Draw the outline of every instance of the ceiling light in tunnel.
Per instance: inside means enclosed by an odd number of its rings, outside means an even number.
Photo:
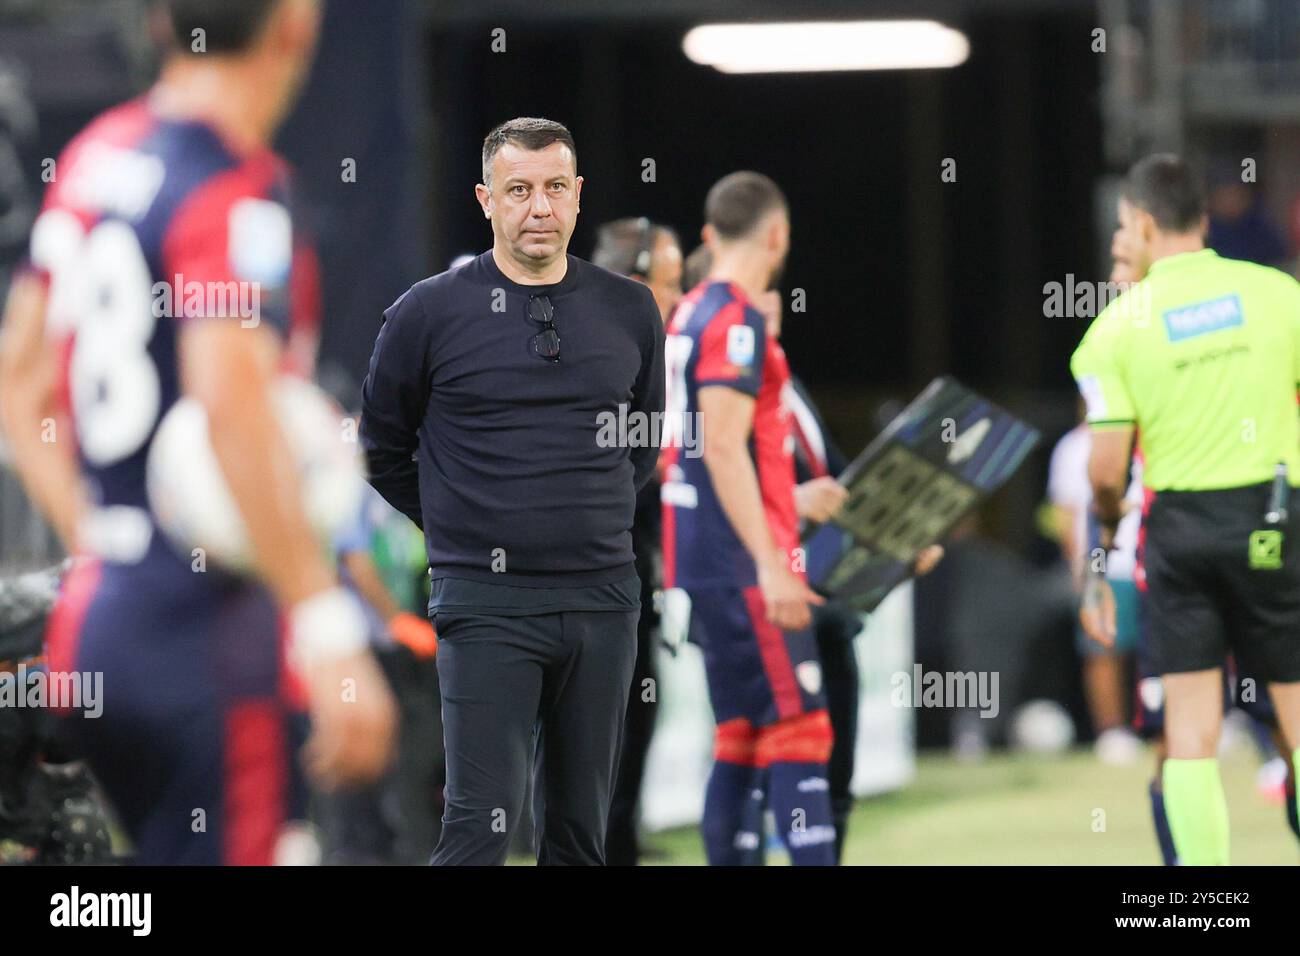
[[[694,62],[728,73],[755,73],[946,68],[962,64],[969,55],[969,39],[961,32],[931,20],[836,21],[701,25],[690,30],[683,39],[683,51]]]

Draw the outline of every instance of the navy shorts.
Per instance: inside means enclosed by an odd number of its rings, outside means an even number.
[[[102,714],[92,719],[76,711],[65,714],[67,733],[98,778],[131,842],[135,861],[147,864],[270,864],[276,840],[300,790],[293,755],[306,727],[301,711],[290,704],[281,661],[281,621],[276,607],[264,589],[245,582],[189,573],[152,577],[142,569],[108,565],[83,573],[82,580],[69,583],[66,599],[80,605],[52,624],[51,645],[80,673],[102,674]]]
[[[711,703],[717,723],[743,717],[756,727],[826,709],[821,666],[812,628],[793,632],[783,631],[766,620],[763,597],[758,587],[726,588],[691,590],[691,640],[702,648]]]

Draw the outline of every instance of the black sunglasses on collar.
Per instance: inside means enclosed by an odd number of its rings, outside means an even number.
[[[560,357],[560,338],[554,323],[554,308],[548,295],[541,294],[528,296],[527,311],[529,320],[544,327],[530,339],[530,347],[534,355],[551,362],[558,362]]]

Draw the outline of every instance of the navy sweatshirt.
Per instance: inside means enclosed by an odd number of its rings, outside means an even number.
[[[570,255],[564,279],[548,286],[520,285],[503,276],[489,251],[463,266],[417,283],[385,312],[364,385],[360,435],[373,487],[423,529],[433,576],[537,587],[596,585],[626,579],[633,571],[631,528],[637,491],[654,473],[664,400],[663,323],[647,287]],[[543,327],[528,318],[529,295],[549,295],[561,344],[559,362],[534,355],[530,341]],[[619,420],[643,429],[610,427]]]

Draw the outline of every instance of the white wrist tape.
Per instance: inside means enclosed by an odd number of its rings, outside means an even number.
[[[300,602],[291,609],[289,617],[291,642],[289,652],[291,664],[298,670],[304,670],[319,661],[361,653],[367,646],[368,624],[357,599],[342,587],[336,587],[316,594]]]

